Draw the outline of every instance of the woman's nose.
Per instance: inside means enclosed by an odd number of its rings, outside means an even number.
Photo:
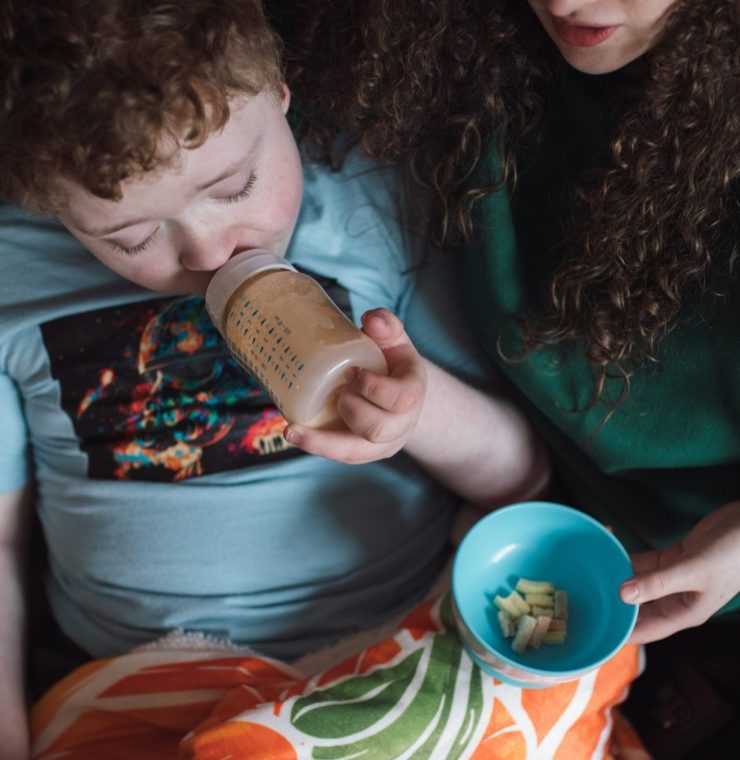
[[[583,9],[596,4],[600,0],[545,0],[544,4],[547,11],[554,16],[561,18],[566,18]]]

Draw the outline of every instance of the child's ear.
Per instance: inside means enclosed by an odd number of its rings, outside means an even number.
[[[281,107],[284,114],[286,114],[289,108],[291,96],[290,90],[287,84],[284,83],[282,87],[283,91],[283,96],[281,99]]]

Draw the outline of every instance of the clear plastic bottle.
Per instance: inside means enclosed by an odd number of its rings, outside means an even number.
[[[336,428],[342,426],[335,404],[338,390],[345,383],[344,374],[352,366],[364,367],[380,374],[387,374],[388,370],[382,350],[343,314],[314,279],[297,271],[284,259],[266,250],[251,250],[236,255],[217,271],[210,283],[205,296],[208,313],[226,341],[230,351],[239,364],[252,374],[265,389],[288,421],[316,428]]]

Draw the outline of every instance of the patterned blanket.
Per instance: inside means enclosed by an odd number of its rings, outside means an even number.
[[[458,639],[447,593],[412,610],[394,634],[317,673],[306,673],[276,661],[225,646],[198,645],[195,650],[169,639],[120,657],[92,662],[69,675],[42,698],[32,713],[33,758],[39,760],[222,760],[244,758],[259,760],[351,760],[431,759],[456,760],[570,760],[610,758],[650,760],[639,741],[615,709],[641,668],[639,648],[629,645],[599,669],[578,680],[547,689],[525,690],[498,681],[480,671],[467,656]]]

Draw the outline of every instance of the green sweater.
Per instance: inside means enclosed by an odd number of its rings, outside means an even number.
[[[682,538],[702,516],[740,496],[740,284],[736,278],[727,284],[728,296],[724,301],[709,297],[686,314],[661,347],[658,366],[645,367],[633,376],[629,395],[603,426],[602,422],[613,405],[603,401],[585,410],[595,385],[581,346],[569,348],[561,361],[554,351],[539,351],[520,361],[503,360],[497,346],[508,356],[521,354],[517,320],[544,303],[547,285],[558,258],[558,246],[564,235],[563,193],[566,183],[608,146],[610,130],[608,111],[603,102],[611,78],[588,77],[569,70],[564,76],[556,106],[550,110],[540,150],[531,156],[511,203],[504,192],[489,196],[480,204],[477,239],[466,252],[466,287],[470,316],[479,339],[550,446],[558,473],[573,503],[611,526],[630,551],[666,546]],[[605,399],[615,399],[622,384],[613,382],[606,388]],[[740,609],[740,596],[730,606]]]

